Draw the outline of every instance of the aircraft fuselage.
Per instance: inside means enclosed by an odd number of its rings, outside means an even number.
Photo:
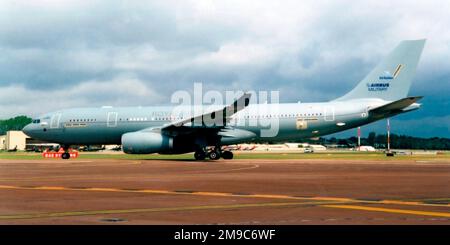
[[[372,118],[367,110],[388,103],[379,99],[360,99],[351,101],[315,103],[253,104],[233,115],[230,125],[234,128],[254,133],[248,137],[238,138],[223,143],[227,144],[235,144],[250,141],[277,141],[296,140],[304,138],[318,137],[352,128],[370,123],[381,118]],[[120,107],[82,108],[62,110],[40,116],[35,122],[24,128],[24,132],[34,138],[43,139],[50,142],[68,145],[119,144],[120,144],[122,135],[129,132],[133,132],[149,128],[156,128],[182,118],[182,116],[172,114],[173,107],[167,106],[160,106],[156,107]],[[261,137],[261,129],[268,129],[272,127],[276,134],[272,137]]]

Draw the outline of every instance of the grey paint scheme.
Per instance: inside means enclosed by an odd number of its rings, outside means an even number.
[[[403,98],[407,95],[415,69],[424,45],[425,40],[418,40],[414,41],[404,41],[362,81],[354,89],[344,96],[333,101],[320,103],[252,104],[232,116],[233,120],[244,120],[244,125],[233,125],[233,121],[223,129],[214,132],[221,136],[221,145],[234,144],[252,141],[283,141],[322,136],[367,124],[380,119],[392,116],[419,108],[419,104],[414,102],[421,98],[414,97],[407,103],[398,108],[390,109],[381,113],[373,113],[372,110]],[[164,116],[157,115],[170,115],[174,107],[168,106],[159,106],[157,107],[115,107],[93,108],[79,108],[62,110],[46,114],[39,117],[40,122],[27,125],[23,130],[28,135],[35,138],[67,145],[112,144],[121,144],[121,139],[123,134],[142,130],[157,129],[171,123],[169,119],[161,120]],[[266,125],[269,120],[279,120],[279,132],[275,137],[265,138],[260,136],[261,125],[250,126],[252,120],[259,120],[261,124]],[[399,64],[403,64],[403,69],[397,77],[386,81],[379,77],[381,71],[394,69]],[[368,91],[369,82],[389,82],[389,88],[384,91]],[[267,113],[255,114],[259,111],[264,111],[268,107],[278,107],[277,113]],[[307,127],[300,125],[306,118],[310,118],[307,122]],[[193,138],[202,136],[194,133]],[[81,124],[73,127],[72,123]],[[130,118],[143,120],[129,120]]]
[[[116,108],[85,108],[62,110],[42,116],[41,123],[37,125],[28,125],[24,131],[33,137],[63,144],[121,144],[121,137],[124,133],[159,127],[170,122],[170,120],[151,120],[154,112],[164,112],[168,113],[172,112],[172,107],[144,107],[137,109],[133,107],[118,107]],[[273,119],[265,117],[269,115],[259,115],[264,118],[255,119],[243,118],[248,112],[265,110],[257,107],[266,107],[271,105],[252,104],[232,117],[236,120],[244,120],[246,126],[238,126],[232,127],[255,133],[253,136],[242,141],[255,140],[277,140],[281,141],[321,136],[367,124],[379,119],[369,114],[368,110],[389,103],[378,99],[357,99],[340,102],[316,103],[287,103],[279,105],[279,112],[276,116],[279,120],[279,132],[275,139],[259,137],[260,125],[267,125]],[[75,122],[78,123],[85,123],[86,127],[68,127],[64,126],[72,119],[95,119],[95,122]],[[297,129],[297,121],[304,118],[317,120],[307,120],[307,129]],[[117,113],[117,120],[110,120],[108,125],[107,117],[112,113]],[[59,114],[61,115],[57,127],[51,128],[52,120],[56,120]],[[130,121],[126,118],[147,118],[147,121]],[[237,138],[227,142],[228,144],[241,143],[241,139]],[[249,126],[251,120],[259,120],[257,126]],[[312,115],[319,114],[319,116],[297,116],[298,114],[305,115]],[[417,105],[406,110],[416,109]],[[346,123],[340,127],[336,124]],[[330,120],[333,116],[334,107],[334,120]],[[249,113],[250,117],[256,114]]]
[[[426,40],[408,40],[402,42],[384,59],[352,90],[343,96],[335,100],[342,101],[357,98],[378,98],[386,100],[392,100],[392,101],[404,98],[408,95],[409,89],[424,46]],[[392,80],[390,79],[385,79],[391,76],[395,76],[388,90],[377,93],[367,89],[367,85],[378,81],[382,82]],[[397,77],[396,75],[396,69],[399,69]]]

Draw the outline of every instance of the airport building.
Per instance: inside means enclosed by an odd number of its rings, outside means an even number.
[[[21,131],[7,131],[7,135],[0,136],[0,149],[3,150],[14,150],[12,149],[21,150],[25,150],[26,148],[27,141],[30,137],[26,135]]]
[[[1,135],[0,138],[0,150],[5,150],[6,139],[6,135]]]

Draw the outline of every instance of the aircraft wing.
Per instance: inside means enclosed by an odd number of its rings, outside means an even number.
[[[417,96],[413,97],[409,97],[398,100],[369,110],[369,113],[374,116],[378,116],[393,115],[397,114],[401,112],[417,109],[418,109],[419,105],[414,103],[416,102],[422,98],[424,97],[422,96]],[[415,104],[416,106],[413,105]]]
[[[161,127],[160,130],[169,131],[173,130],[180,131],[192,131],[192,129],[197,129],[199,128],[208,130],[215,129],[223,129],[230,120],[232,115],[243,109],[249,105],[251,94],[245,92],[242,96],[237,99],[231,104],[220,109],[216,110],[199,115],[195,115],[189,118],[184,119],[176,121]]]

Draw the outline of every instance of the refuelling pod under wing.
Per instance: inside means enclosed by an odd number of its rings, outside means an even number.
[[[157,132],[153,132],[137,131],[139,132],[134,132],[123,134],[121,139],[123,151],[129,154],[146,154],[162,152],[171,150],[173,147],[173,138],[169,136],[163,135]]]

